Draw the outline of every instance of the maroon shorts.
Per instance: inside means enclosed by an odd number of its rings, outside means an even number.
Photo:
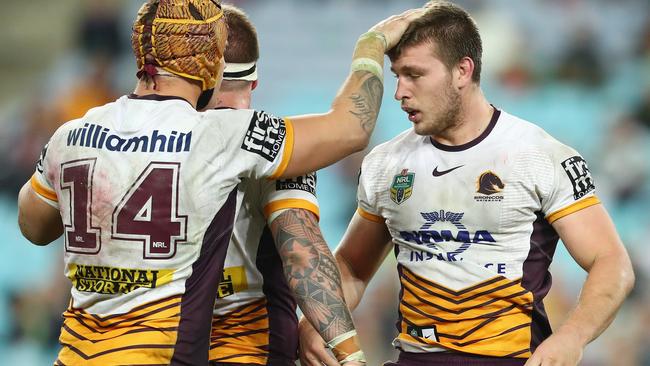
[[[455,353],[443,352],[418,353],[400,352],[399,357],[397,362],[386,362],[383,366],[523,366],[527,360],[520,358],[504,358]]]

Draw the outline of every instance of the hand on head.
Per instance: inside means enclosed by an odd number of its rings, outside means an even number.
[[[400,14],[391,16],[383,20],[370,28],[369,32],[376,32],[384,35],[386,43],[386,52],[392,48],[397,44],[408,27],[412,22],[426,13],[427,9],[423,8],[417,8],[408,10]]]

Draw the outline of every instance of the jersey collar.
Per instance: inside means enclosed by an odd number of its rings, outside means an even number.
[[[132,93],[126,96],[130,99],[143,100],[163,101],[172,100],[179,100],[184,101],[191,105],[192,105],[190,102],[183,98],[176,96],[162,95],[154,94],[142,95],[142,96]]]
[[[455,152],[463,151],[475,146],[485,139],[491,132],[494,128],[500,115],[501,111],[493,106],[493,113],[490,121],[486,129],[477,137],[473,140],[461,145],[452,146],[443,144],[436,141],[429,136],[429,140],[432,144],[436,148],[444,151]]]

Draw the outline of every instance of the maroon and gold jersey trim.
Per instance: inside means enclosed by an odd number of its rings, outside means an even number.
[[[360,207],[357,208],[357,213],[362,217],[367,220],[379,223],[384,223],[384,219],[383,217],[372,214],[364,210]]]
[[[209,356],[210,361],[233,363],[258,364],[263,365],[267,364],[269,344],[269,321],[266,298],[262,298],[249,304],[244,305],[227,314],[220,316],[213,316]]]
[[[563,217],[586,208],[600,203],[600,200],[595,196],[591,196],[584,199],[574,203],[566,207],[552,213],[545,218],[550,224],[557,220]]]
[[[143,365],[168,364],[172,359],[177,338],[180,319],[181,296],[173,296],[168,298],[139,306],[127,313],[102,317],[79,309],[70,308],[63,313],[64,321],[60,337],[62,348],[58,356],[58,362],[68,365],[87,364],[138,364]]]
[[[34,191],[41,196],[49,200],[53,201],[58,202],[58,198],[57,197],[56,192],[42,185],[37,179],[35,174],[31,176],[30,182],[31,186]]]
[[[320,216],[319,207],[316,205],[306,200],[300,199],[282,199],[271,202],[264,207],[264,215],[266,219],[274,212],[284,209],[290,209],[294,208],[301,209],[305,209],[313,213],[319,218]]]
[[[286,169],[288,165],[293,151],[294,143],[294,132],[292,123],[290,119],[285,118],[286,135],[284,143],[284,150],[282,155],[282,159],[276,170],[268,179],[276,179],[282,175]]]
[[[400,326],[401,330],[399,338],[409,342],[430,346],[442,347],[468,353],[502,357],[529,357],[533,294],[521,286],[521,279],[508,279],[502,276],[495,277],[461,290],[452,290],[436,283],[418,276],[404,267],[400,266],[400,279],[402,286],[402,294],[399,307],[402,320]],[[435,329],[435,336],[425,337],[412,335],[408,331],[409,327],[428,329]],[[493,348],[495,344],[500,345],[498,350]]]

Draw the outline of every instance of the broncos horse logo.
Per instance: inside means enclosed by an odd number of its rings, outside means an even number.
[[[502,191],[505,186],[501,179],[494,173],[490,171],[486,171],[481,174],[478,179],[478,187],[477,192],[487,195],[491,195]]]

